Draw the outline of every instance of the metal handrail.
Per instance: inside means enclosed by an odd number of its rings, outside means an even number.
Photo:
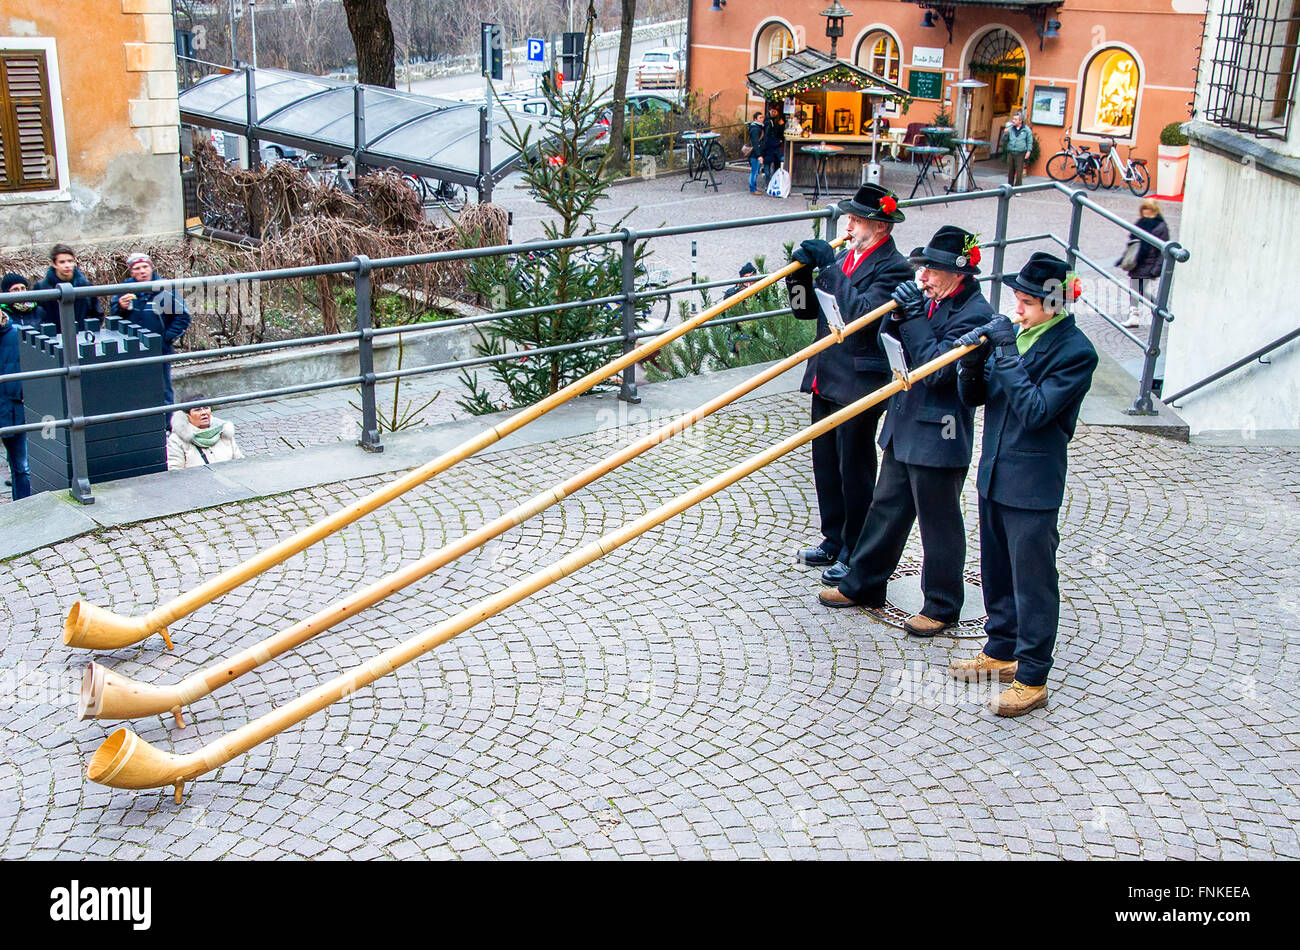
[[[595,346],[623,345],[625,352],[656,332],[637,329],[636,306],[640,301],[690,294],[764,276],[689,282],[683,286],[637,290],[636,245],[649,239],[826,219],[828,232],[834,232],[839,214],[835,205],[821,209],[638,231],[627,228],[595,235],[370,259],[361,254],[349,261],[269,270],[80,287],[64,284],[52,289],[0,294],[0,303],[58,300],[67,366],[0,376],[2,382],[62,376],[67,399],[68,417],[0,429],[4,435],[54,428],[70,428],[74,498],[92,502],[86,470],[84,432],[86,426],[194,408],[200,403],[189,402],[89,416],[81,414],[81,377],[86,373],[136,365],[169,364],[268,351],[316,343],[356,341],[361,372],[356,376],[204,399],[204,405],[225,405],[355,385],[362,391],[362,448],[380,452],[375,387],[379,382]],[[356,288],[357,330],[342,333],[80,365],[75,345],[74,300],[147,290],[172,290],[313,277],[328,275],[351,276]],[[443,320],[433,323],[371,328],[372,271],[582,247],[619,247],[623,260],[623,289],[616,295]],[[1088,210],[1156,248],[1166,260],[1155,299],[1133,294],[1153,309],[1152,336],[1145,344],[1095,307],[1091,308],[1145,350],[1144,367],[1132,413],[1151,413],[1154,372],[1163,325],[1174,318],[1167,308],[1174,266],[1191,256],[1177,242],[1160,240],[1057,181],[902,200],[899,207],[920,207],[993,198],[999,203],[995,237],[981,245],[992,250],[991,273],[978,279],[991,285],[990,302],[999,310],[1005,248],[1015,245],[1049,240],[1063,247],[1071,268],[1080,260],[1117,285],[1118,281],[1078,249],[1082,214]],[[488,355],[376,373],[372,368],[375,337],[475,326],[515,317],[610,305],[622,305],[622,334],[543,348]],[[1066,241],[1051,232],[1008,237],[1010,203],[1015,196],[1054,190],[1068,196],[1072,206],[1070,234]],[[724,326],[793,312],[787,308],[721,318],[703,326]],[[623,373],[619,398],[638,402],[634,373]],[[1257,353],[1198,385],[1204,385],[1257,357]]]
[[[1251,363],[1272,351],[1300,337],[1300,327],[1297,327],[1283,336],[1245,356],[1226,367],[1162,400],[1168,405],[1172,405],[1176,401],[1233,372]]]

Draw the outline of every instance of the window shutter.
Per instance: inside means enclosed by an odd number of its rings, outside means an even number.
[[[49,189],[58,186],[45,55],[43,51],[13,51],[0,54],[0,181],[0,190],[11,191]]]

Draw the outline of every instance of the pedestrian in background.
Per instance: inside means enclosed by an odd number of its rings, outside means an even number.
[[[1027,157],[1032,148],[1033,142],[1032,132],[1024,122],[1023,112],[1017,109],[1013,114],[1005,133],[1005,153],[1008,164],[1008,183],[1016,186],[1023,185],[1024,169]]]
[[[175,353],[174,345],[189,326],[191,317],[180,294],[174,291],[143,287],[138,291],[124,293],[113,300],[113,312],[162,337],[162,353]],[[149,256],[142,252],[135,252],[126,257],[131,276],[122,283],[146,284],[160,279]],[[171,379],[171,363],[164,363],[164,404],[175,403]]]
[[[31,289],[56,289],[60,283],[68,283],[75,287],[91,286],[91,282],[78,267],[75,250],[67,244],[55,244],[50,253],[51,266],[47,270],[46,275]],[[73,302],[76,329],[81,331],[87,318],[101,318],[102,314],[99,297],[77,297]],[[56,299],[44,301],[39,308],[43,313],[43,320],[38,320],[60,326],[60,302]]]
[[[1128,270],[1131,288],[1136,295],[1145,296],[1148,281],[1158,280],[1163,270],[1164,258],[1160,251],[1152,245],[1133,236],[1130,241],[1136,245],[1136,255],[1132,268]],[[1163,242],[1170,240],[1170,233],[1158,201],[1148,197],[1140,204],[1140,215],[1135,225]],[[1139,300],[1131,296],[1129,309],[1123,326],[1136,329],[1140,324]]]
[[[171,415],[171,431],[167,443],[168,470],[199,467],[245,457],[234,439],[234,423],[214,418],[209,406],[201,405],[184,412],[178,410]],[[197,395],[186,398],[187,402],[203,401],[206,397]]]
[[[23,312],[20,304],[0,304],[0,376],[21,373],[19,350],[20,328],[15,316]],[[2,436],[10,472],[11,498],[16,501],[31,494],[26,433]],[[0,428],[21,425],[26,422],[23,407],[22,383],[18,381],[6,381],[0,384]],[[5,275],[0,285],[0,293],[20,293],[29,289],[24,278],[13,273]],[[35,309],[28,303],[26,311]]]
[[[750,149],[748,156],[750,168],[749,190],[751,194],[759,194],[763,193],[757,188],[757,182],[760,171],[764,130],[762,111],[754,111],[751,121],[747,125],[747,144]]]
[[[763,170],[768,182],[782,165],[785,140],[786,120],[777,103],[769,103],[763,128],[762,147]]]

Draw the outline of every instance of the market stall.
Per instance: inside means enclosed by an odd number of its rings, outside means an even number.
[[[812,48],[806,48],[747,75],[747,83],[752,90],[770,102],[779,102],[787,121],[784,161],[796,188],[837,191],[854,191],[865,178],[864,166],[872,160],[873,154],[899,156],[905,125],[880,113],[911,103],[907,90],[861,67]],[[811,145],[835,145],[839,150],[806,149]]]

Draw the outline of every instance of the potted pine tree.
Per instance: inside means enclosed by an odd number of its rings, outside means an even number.
[[[1157,191],[1161,196],[1172,197],[1181,195],[1183,191],[1189,152],[1188,140],[1181,127],[1181,123],[1175,121],[1165,126],[1161,131],[1158,152]]]

